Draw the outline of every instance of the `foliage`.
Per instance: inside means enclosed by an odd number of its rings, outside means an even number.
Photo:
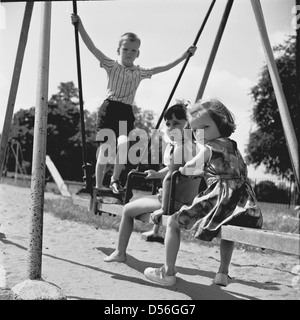
[[[289,203],[289,192],[286,188],[282,187],[284,186],[278,187],[273,182],[269,181],[262,181],[255,186],[254,190],[258,201],[264,202],[277,203]]]
[[[135,122],[135,126],[147,132],[147,134],[150,134],[151,133],[151,129],[155,128],[154,127],[153,120],[154,122],[154,112],[151,110],[147,110],[141,111],[143,110],[135,105],[133,105],[133,111],[135,115],[136,120]]]
[[[257,85],[250,90],[254,101],[253,116],[253,120],[257,125],[257,129],[250,134],[249,143],[247,147],[247,161],[257,167],[262,164],[266,167],[266,171],[270,173],[285,177],[294,181],[295,178],[293,174],[291,162],[278,107],[273,87],[267,66],[265,65],[263,68]],[[274,52],[276,57],[276,62],[282,85],[291,117],[296,136],[299,135],[299,108],[297,99],[296,78],[296,36],[290,36],[283,44],[274,47]]]

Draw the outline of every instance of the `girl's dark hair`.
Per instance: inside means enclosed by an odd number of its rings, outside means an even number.
[[[236,127],[233,114],[229,111],[223,103],[216,99],[211,99],[203,103],[199,101],[194,104],[192,108],[189,109],[189,116],[193,118],[197,118],[207,112],[216,124],[219,130],[220,134],[224,137],[228,137],[235,131]]]
[[[186,106],[182,104],[175,104],[166,110],[163,117],[165,121],[167,120],[171,120],[173,115],[179,120],[187,120],[187,117]]]

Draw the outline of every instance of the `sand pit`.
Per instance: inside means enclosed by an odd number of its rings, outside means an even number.
[[[232,279],[231,283],[225,288],[213,284],[212,280],[219,265],[219,250],[217,246],[211,247],[203,246],[193,243],[182,243],[178,258],[178,281],[174,287],[166,288],[149,282],[144,278],[143,271],[148,266],[160,266],[164,260],[164,245],[157,243],[145,242],[137,232],[133,233],[128,250],[128,259],[126,263],[104,263],[103,258],[114,250],[117,238],[117,231],[97,229],[93,226],[66,220],[62,220],[49,213],[44,213],[43,240],[42,277],[45,281],[53,283],[62,289],[68,300],[213,300],[237,300],[242,299],[259,300],[294,300],[300,298],[299,291],[293,287],[292,283],[299,280],[299,275],[295,275],[292,271],[295,266],[300,265],[299,258],[295,256],[266,252],[250,252],[239,250],[234,251],[230,272]],[[0,299],[6,299],[9,289],[27,279],[27,250],[29,238],[29,225],[31,213],[30,204],[30,189],[3,184],[0,184],[0,210],[1,214],[0,223]],[[45,193],[45,197],[61,197],[50,193]]]

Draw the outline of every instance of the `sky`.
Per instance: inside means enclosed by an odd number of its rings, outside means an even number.
[[[194,41],[210,5],[211,0],[116,0],[114,1],[77,1],[77,10],[88,33],[97,47],[109,57],[117,59],[117,47],[120,36],[126,32],[134,32],[141,37],[140,57],[134,62],[143,67],[155,67],[172,60],[182,54]],[[235,0],[205,89],[203,99],[216,98],[222,101],[235,115],[237,131],[230,137],[237,141],[240,151],[244,156],[250,133],[256,126],[251,120],[253,101],[250,94],[251,88],[257,84],[261,70],[266,61],[258,29],[250,0]],[[49,76],[49,98],[58,92],[59,83],[73,81],[78,88],[74,29],[70,17],[73,10],[72,1],[53,1],[51,7],[50,69]],[[26,2],[0,3],[0,132],[2,131],[19,40]],[[170,104],[174,104],[176,99],[184,98],[192,102],[195,101],[203,75],[227,1],[217,0],[197,45],[197,51],[188,64]],[[38,64],[40,52],[39,48],[41,33],[41,2],[35,2],[28,37],[14,110],[27,109],[36,105]],[[157,118],[161,114],[183,65],[183,62],[169,71],[155,75],[151,79],[143,80],[138,89],[135,100],[137,106],[145,110],[153,110]],[[80,39],[80,51],[84,108],[91,112],[95,111],[105,98],[107,79],[106,73]],[[295,5],[295,0],[260,0],[271,46],[281,43],[290,35],[295,34],[292,22],[294,15],[292,10]],[[251,166],[249,170],[250,178],[262,177],[265,169],[254,170]]]

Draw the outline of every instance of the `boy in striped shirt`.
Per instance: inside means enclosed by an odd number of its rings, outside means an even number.
[[[72,24],[77,24],[78,30],[84,42],[87,47],[100,63],[100,66],[106,70],[108,77],[108,82],[106,95],[106,99],[100,107],[98,113],[96,141],[101,142],[97,152],[96,175],[96,188],[103,189],[103,181],[108,160],[106,152],[113,151],[115,143],[111,144],[109,151],[107,147],[112,141],[117,141],[117,149],[114,168],[110,183],[110,187],[115,194],[123,194],[124,190],[121,185],[119,178],[125,164],[120,161],[120,155],[127,154],[128,142],[128,134],[134,127],[135,118],[132,107],[137,88],[143,79],[150,79],[152,75],[166,71],[174,67],[187,58],[190,54],[194,54],[196,47],[192,46],[180,56],[167,64],[152,68],[146,69],[134,64],[135,59],[139,57],[141,40],[133,33],[125,33],[121,37],[117,51],[118,57],[117,62],[104,54],[96,47],[86,31],[80,18],[78,15],[72,14],[71,18]],[[108,133],[113,133],[113,139],[110,138]],[[104,143],[104,137],[108,138]],[[109,129],[113,131],[102,130],[104,129]]]

